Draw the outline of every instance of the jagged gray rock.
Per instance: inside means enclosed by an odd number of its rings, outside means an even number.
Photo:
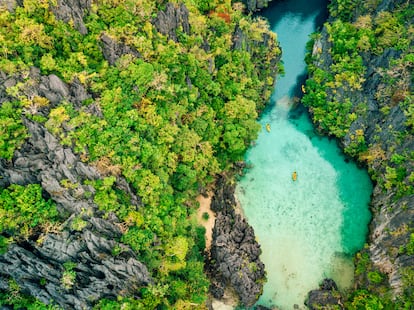
[[[63,21],[67,23],[73,21],[75,27],[80,33],[84,35],[88,33],[88,32],[83,20],[85,13],[89,11],[91,6],[92,2],[91,0],[57,0],[57,6],[52,9],[53,12],[57,19]]]
[[[41,184],[45,194],[55,202],[62,220],[61,224],[40,233],[35,234],[28,240],[12,244],[4,255],[0,255],[0,289],[7,289],[8,279],[12,278],[17,282],[22,292],[33,296],[45,303],[54,302],[66,309],[90,309],[101,298],[115,298],[120,295],[133,296],[136,289],[152,282],[147,268],[137,260],[133,251],[118,241],[122,235],[117,217],[113,213],[106,214],[104,219],[93,199],[94,187],[84,184],[84,180],[96,180],[102,177],[96,169],[83,163],[78,156],[74,154],[70,148],[63,147],[55,137],[41,124],[24,118],[24,123],[30,136],[17,152],[16,150],[12,161],[0,160],[0,187],[6,187],[12,184],[25,185],[35,183]],[[47,97],[56,104],[63,100],[71,102],[75,108],[84,100],[90,96],[79,82],[75,80],[72,84],[68,85],[54,75],[41,76],[38,69],[32,67],[30,77],[33,82],[30,88],[22,91]],[[134,193],[124,178],[118,177],[115,185],[130,195],[132,205],[138,208],[142,202]],[[75,262],[76,277],[71,285],[63,285],[64,262]],[[10,99],[6,92],[7,84],[0,86],[0,103]],[[66,188],[62,183],[66,179],[77,186],[74,188]],[[21,77],[17,76],[12,78],[1,74],[0,79],[5,80],[14,79],[16,83]],[[75,219],[81,219],[85,224],[80,228],[74,225]],[[121,249],[120,254],[112,253],[115,248]],[[47,116],[49,107],[42,111]]]
[[[407,2],[406,0],[383,0],[383,1],[379,3],[377,9],[376,7],[376,11],[392,10]]]
[[[0,0],[0,6],[4,7],[10,12],[14,12],[15,9],[17,5],[17,1],[15,0]]]
[[[136,57],[141,57],[140,53],[135,49],[121,42],[117,42],[117,41],[106,34],[103,34],[101,37],[102,47],[102,51],[105,58],[109,63],[109,64],[114,65],[119,58],[120,57],[127,54],[130,54]]]
[[[92,95],[88,93],[80,81],[76,79],[69,85],[61,80],[59,77],[53,74],[46,76],[40,74],[40,69],[35,67],[31,67],[29,73],[30,83],[26,83],[24,87],[20,89],[22,95],[32,98],[35,96],[45,97],[52,103],[48,106],[36,108],[34,113],[39,113],[46,117],[49,112],[50,108],[54,107],[64,99],[74,104],[76,108],[80,107],[82,102],[87,99],[92,98]],[[6,89],[10,87],[15,86],[18,81],[22,81],[28,78],[16,73],[14,76],[9,76],[0,71],[0,104],[14,99],[7,94]]]
[[[47,234],[41,247],[31,242],[23,245],[13,244],[4,255],[0,256],[0,276],[3,280],[9,277],[13,278],[18,284],[23,292],[35,297],[47,304],[53,301],[66,309],[90,309],[94,303],[103,298],[115,298],[119,295],[127,294],[132,295],[137,287],[148,285],[151,281],[149,274],[145,266],[132,257],[114,257],[111,252],[117,242],[101,237],[87,230],[80,234],[71,234],[66,231],[60,234]],[[72,285],[63,285],[65,269],[62,265],[66,262],[73,262],[77,265],[73,270],[76,274]]]
[[[188,35],[190,33],[189,14],[187,7],[183,4],[174,4],[169,2],[166,6],[164,11],[159,11],[156,18],[153,19],[152,23],[156,28],[159,32],[165,35],[170,39],[174,40],[175,42],[179,42],[177,35],[177,30],[180,30]]]
[[[319,290],[313,290],[309,292],[308,297],[305,303],[310,310],[323,309],[333,309],[333,307],[337,307],[334,309],[345,309],[341,301],[340,295],[337,291],[338,289],[336,283],[331,279],[324,279],[320,286]]]
[[[220,177],[216,184],[216,190],[212,200],[211,209],[216,212],[216,219],[213,231],[213,238],[211,250],[211,273],[213,280],[213,284],[210,290],[215,298],[222,298],[224,290],[228,282],[232,286],[239,295],[241,303],[246,306],[251,306],[255,303],[262,292],[265,275],[264,266],[259,257],[261,253],[260,245],[256,241],[253,229],[240,214],[236,214],[235,210],[234,187],[227,184],[224,178]]]
[[[243,0],[242,2],[245,4],[248,11],[253,12],[259,11],[264,8],[266,8],[271,0]]]
[[[378,175],[378,179],[385,180],[386,168],[383,162],[389,161],[393,154],[402,154],[408,150],[414,150],[414,140],[412,134],[406,136],[403,141],[396,142],[399,133],[409,132],[406,123],[406,116],[399,103],[393,101],[392,95],[382,94],[381,91],[387,87],[384,72],[391,69],[390,64],[401,56],[401,51],[386,47],[381,53],[372,54],[368,52],[361,53],[366,70],[361,90],[346,91],[340,88],[336,93],[351,99],[353,111],[358,111],[358,106],[366,107],[366,112],[361,114],[351,125],[349,131],[341,141],[343,148],[351,145],[357,130],[362,129],[367,146],[377,147],[378,155],[367,165]],[[397,198],[395,189],[385,190],[379,181],[375,185],[372,197],[372,206],[373,218],[370,225],[369,244],[368,252],[371,260],[380,271],[388,276],[389,284],[395,294],[399,294],[403,285],[400,271],[404,268],[414,266],[414,257],[400,254],[399,248],[408,243],[414,220],[414,195]],[[332,60],[329,51],[332,47],[325,26],[321,33],[320,39],[315,42],[314,51],[319,50],[319,55],[315,58],[314,65],[329,73]],[[393,1],[385,0],[370,8],[369,12],[362,11],[357,13],[363,15],[369,13],[375,15],[381,11],[392,9],[407,1]],[[407,177],[413,170],[412,161],[408,160],[404,165]],[[327,102],[334,96],[328,90]],[[386,105],[390,108],[386,114],[382,110]],[[402,78],[403,72],[393,72]],[[409,81],[408,89],[412,89],[412,81]]]

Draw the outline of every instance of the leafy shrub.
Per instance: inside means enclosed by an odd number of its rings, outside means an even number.
[[[0,158],[11,159],[14,153],[15,149],[19,148],[27,137],[27,129],[23,124],[21,118],[21,112],[20,105],[16,102],[3,102],[0,107]]]
[[[46,120],[33,109],[24,116],[44,122],[46,128],[65,145],[74,149],[84,163],[95,164],[104,179],[84,182],[95,189],[84,196],[92,199],[105,216],[113,211],[122,222],[125,232],[121,240],[135,251],[140,260],[148,266],[157,285],[142,289],[140,301],[121,297],[118,303],[134,309],[147,309],[177,307],[190,307],[192,303],[201,303],[205,300],[208,284],[203,271],[204,236],[189,219],[196,208],[194,201],[197,191],[213,181],[216,174],[231,166],[234,161],[242,159],[245,151],[260,129],[255,120],[269,98],[273,83],[274,59],[281,54],[274,35],[263,20],[241,15],[240,5],[234,11],[230,1],[184,1],[190,12],[191,34],[184,34],[180,28],[177,32],[178,42],[159,34],[150,22],[166,4],[161,1],[96,1],[83,18],[89,33],[82,35],[74,29],[73,24],[58,21],[51,12],[48,1],[25,0],[14,12],[2,11],[0,15],[0,41],[4,57],[0,61],[0,69],[8,73],[26,73],[31,66],[39,67],[43,75],[54,73],[68,83],[78,81],[95,96],[80,103],[60,102],[53,103]],[[30,94],[24,94],[16,87],[8,92],[17,102],[3,104],[0,111],[0,157],[10,159],[26,137],[26,131],[21,121],[24,102],[31,102]],[[36,211],[29,214],[14,212],[4,224],[10,234],[30,234],[31,227],[44,224],[40,219],[52,218],[56,215],[49,205],[36,202]],[[102,34],[137,51],[141,56],[123,55],[112,66],[103,58],[101,38]],[[234,51],[231,38],[238,24],[242,26],[247,36],[257,42]],[[124,177],[139,198],[139,210],[117,182],[120,176]],[[62,285],[68,288],[74,285],[73,269],[67,269]],[[87,225],[79,215],[72,222],[72,229],[80,231]],[[172,241],[177,241],[181,249],[180,254],[172,251]],[[63,180],[62,185],[73,191],[76,185]],[[36,98],[37,103],[46,109],[46,102]],[[107,308],[114,306],[114,302],[101,302]],[[10,241],[4,237],[0,242],[5,246]],[[29,80],[21,83],[29,87]],[[114,254],[119,254],[119,249],[114,249]],[[30,209],[24,203],[21,208]]]
[[[346,21],[350,20],[353,15],[355,9],[357,5],[357,1],[355,0],[334,0],[329,3],[328,7],[332,16],[340,19]]]
[[[22,292],[20,287],[17,282],[12,279],[9,279],[8,284],[8,289],[0,292],[0,306],[4,306],[9,309],[9,306],[13,306],[13,309],[42,310],[57,310],[62,309],[52,303],[46,305],[40,301],[35,298],[26,295]]]
[[[384,309],[384,307],[386,303],[378,296],[365,290],[358,290],[353,294],[352,299],[348,302],[346,304],[346,309],[354,310],[371,309]]]
[[[31,184],[24,186],[14,184],[5,189],[0,189],[0,218],[2,219],[0,222],[0,232],[6,232],[15,239],[28,238],[35,227],[43,225],[51,221],[55,221],[58,217],[58,213],[54,204],[51,200],[45,200],[42,196],[42,189],[40,185],[36,184]]]
[[[203,220],[207,221],[209,218],[210,217],[208,212],[204,212],[202,215]]]
[[[381,283],[383,281],[383,277],[380,273],[376,271],[371,271],[373,272],[368,272],[368,275],[367,273],[368,278],[372,283],[377,284]]]

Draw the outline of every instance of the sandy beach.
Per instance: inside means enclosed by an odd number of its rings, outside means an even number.
[[[206,231],[205,235],[206,241],[206,251],[209,252],[211,247],[212,239],[212,230],[214,226],[215,221],[215,217],[214,213],[210,208],[212,193],[209,192],[207,198],[200,194],[197,198],[198,203],[199,201],[200,206],[197,213],[197,219],[200,224],[205,227]],[[203,213],[208,213],[209,216],[207,220],[203,218]]]

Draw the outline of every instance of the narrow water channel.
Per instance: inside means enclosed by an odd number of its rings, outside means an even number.
[[[343,290],[352,284],[353,273],[352,254],[363,246],[366,237],[370,215],[368,207],[372,186],[366,171],[361,169],[345,158],[334,140],[318,136],[315,132],[307,114],[301,105],[297,106],[295,96],[299,96],[305,73],[305,46],[311,33],[315,31],[326,9],[326,1],[318,0],[287,0],[275,3],[262,14],[269,19],[273,31],[277,33],[283,52],[285,75],[278,79],[272,99],[271,106],[261,119],[262,130],[254,146],[247,153],[245,161],[252,166],[240,180],[236,189],[236,196],[249,222],[254,228],[263,252],[261,257],[266,266],[267,280],[263,294],[258,303],[269,307],[276,306],[283,310],[290,309],[305,309],[304,301],[309,291],[316,288],[323,278],[332,277]]]

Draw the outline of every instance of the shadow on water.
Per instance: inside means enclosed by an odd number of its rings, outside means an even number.
[[[340,279],[345,274],[353,276],[351,254],[363,246],[367,230],[367,219],[366,206],[369,198],[361,203],[359,194],[362,190],[369,195],[370,186],[366,171],[360,170],[355,171],[356,165],[343,155],[335,139],[320,136],[310,122],[308,110],[301,104],[302,88],[307,76],[305,69],[305,46],[310,34],[323,24],[326,18],[327,0],[293,0],[279,1],[275,0],[261,15],[268,18],[273,31],[277,33],[283,52],[282,58],[285,68],[285,75],[277,81],[274,93],[266,109],[263,113],[261,122],[264,129],[269,123],[271,130],[261,133],[256,145],[245,159],[256,166],[247,172],[246,177],[240,181],[240,194],[246,204],[246,215],[251,212],[252,225],[257,225],[257,232],[262,232],[265,262],[269,267],[269,280],[260,302],[268,305],[276,303],[289,305],[303,303],[302,296],[307,293],[310,285],[317,287],[318,273],[323,271],[325,277],[335,277],[334,272]],[[295,184],[282,180],[291,179],[291,171],[298,171],[299,179]],[[276,246],[286,252],[276,260],[273,254]],[[308,240],[316,247],[311,256],[306,243],[301,240]],[[271,214],[278,215],[271,222],[273,229],[267,228]],[[292,273],[301,281],[289,278]],[[262,206],[260,210],[253,209],[258,205]],[[351,264],[351,270],[344,271]],[[267,238],[271,232],[273,238]],[[297,235],[304,239],[295,239]],[[280,292],[276,297],[273,292]]]
[[[302,85],[304,85],[307,78],[307,73],[305,72],[297,76],[296,81],[296,85],[292,90],[292,96],[295,100],[294,104],[292,108],[289,112],[288,116],[290,120],[295,120],[299,118],[302,114],[306,112],[307,114],[307,109],[305,108],[301,102],[303,95],[302,89]]]
[[[359,250],[363,247],[368,234],[368,225],[371,219],[371,214],[368,208],[370,196],[361,197],[358,193],[365,192],[372,193],[372,184],[368,176],[366,167],[361,167],[356,161],[345,154],[339,145],[339,141],[334,137],[329,137],[323,136],[314,129],[305,133],[313,145],[320,150],[320,156],[328,162],[334,167],[338,174],[336,181],[336,187],[339,191],[339,196],[344,205],[342,213],[343,221],[341,227],[341,231],[343,255],[350,258]],[[336,148],[323,147],[323,144],[336,144]],[[303,113],[309,114],[307,110],[302,105]],[[343,158],[342,162],[338,162],[338,158]]]
[[[275,89],[276,91],[272,96],[269,103],[263,112],[265,114],[270,113],[277,101],[281,96],[286,95],[294,99],[294,107],[298,106],[298,103],[302,96],[302,85],[306,82],[307,74],[303,67],[304,65],[304,55],[299,55],[306,44],[305,39],[312,33],[300,32],[299,38],[295,28],[303,28],[294,23],[307,24],[307,29],[317,29],[321,27],[326,20],[328,15],[327,6],[328,0],[276,0],[270,2],[268,7],[259,14],[267,19],[272,30],[279,29],[284,29],[276,31],[278,38],[281,42],[282,56],[282,62],[284,65],[286,74],[278,78]],[[285,23],[289,24],[289,20],[293,22],[290,29],[285,26],[279,27]],[[289,80],[288,86],[280,80]],[[295,117],[298,113],[293,113],[291,117]],[[294,64],[292,64],[292,56],[294,59]],[[301,112],[301,109],[294,112]],[[305,38],[301,35],[304,34]],[[284,88],[289,87],[289,89]]]
[[[290,13],[300,17],[302,21],[308,19],[314,12],[322,7],[326,9],[319,12],[315,19],[315,30],[319,27],[327,20],[328,14],[327,5],[328,1],[324,0],[297,0],[293,1],[285,0],[274,0],[269,3],[268,7],[261,12],[260,15],[268,19],[272,28],[280,21],[282,16],[285,16]]]
[[[270,122],[277,121],[277,116],[272,115],[272,111],[279,100],[284,101],[285,98],[290,98],[293,103],[291,108],[287,115],[288,121],[300,132],[306,135],[315,149],[317,149],[320,156],[335,169],[337,178],[329,181],[338,191],[338,199],[343,202],[343,210],[341,211],[342,221],[338,227],[341,235],[341,252],[337,252],[332,260],[332,269],[339,268],[335,271],[340,278],[345,272],[340,268],[347,265],[352,267],[352,255],[358,250],[362,248],[368,232],[368,225],[370,218],[370,213],[367,207],[369,200],[369,195],[373,189],[365,169],[356,168],[356,163],[346,157],[338,146],[332,147],[337,144],[337,140],[331,137],[322,137],[311,124],[308,110],[299,102],[303,95],[301,86],[305,83],[307,76],[305,69],[303,49],[312,31],[321,27],[327,17],[327,10],[322,8],[326,8],[328,1],[324,0],[274,0],[261,15],[267,18],[272,29],[277,32],[283,53],[282,58],[284,62],[286,74],[276,83],[275,92],[263,115],[269,116],[265,120]],[[361,191],[367,194],[361,198]],[[310,122],[302,122],[307,118]],[[335,275],[326,274],[327,277]],[[293,145],[296,141],[291,141]]]
[[[308,138],[314,147],[320,150],[319,155],[333,166],[338,174],[336,182],[336,188],[338,188],[341,201],[344,203],[344,209],[342,213],[343,221],[341,228],[343,255],[350,258],[359,250],[362,248],[368,234],[368,225],[371,219],[371,215],[369,209],[365,207],[369,205],[370,197],[366,196],[366,201],[361,201],[361,196],[355,194],[363,191],[372,193],[372,184],[368,176],[366,167],[357,162],[344,153],[337,138],[330,136],[323,135],[317,131],[315,127],[303,129],[299,128],[297,129],[304,133]],[[296,121],[302,117],[311,118],[307,109],[301,102],[300,104],[290,111],[289,117],[290,123],[296,125]],[[336,144],[335,148],[329,147],[325,147],[329,144]],[[338,158],[344,159],[338,163]]]

